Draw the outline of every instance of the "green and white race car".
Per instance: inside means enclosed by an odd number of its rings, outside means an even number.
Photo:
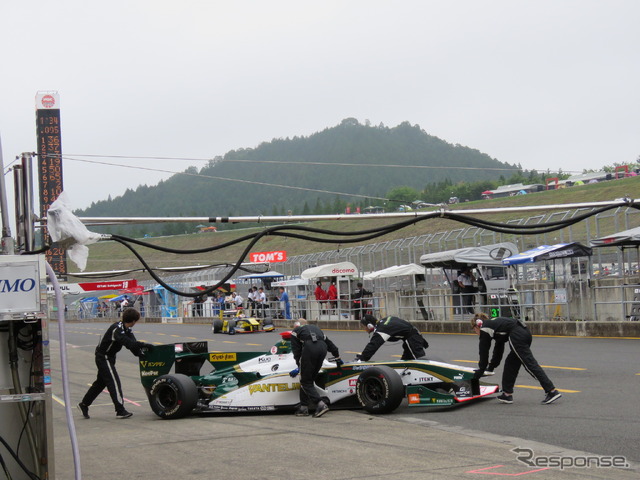
[[[300,377],[290,377],[289,372],[296,368],[290,345],[290,332],[281,332],[282,339],[266,353],[250,352],[210,352],[206,341],[159,345],[150,350],[139,363],[142,384],[148,396],[151,408],[160,417],[166,419],[180,418],[194,413],[217,412],[244,412],[292,410],[299,404]],[[326,359],[316,386],[324,400],[333,408],[363,408],[370,413],[383,414],[392,412],[405,401],[409,407],[438,407],[455,405],[491,395],[498,391],[498,385],[483,383],[473,377],[474,373],[472,368],[427,360],[346,363],[340,367]]]

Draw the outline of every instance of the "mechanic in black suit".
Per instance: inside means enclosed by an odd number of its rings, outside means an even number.
[[[321,399],[315,387],[315,381],[321,368],[328,351],[334,356],[337,365],[341,366],[343,362],[339,356],[339,351],[335,344],[326,336],[317,325],[308,325],[306,320],[302,318],[294,323],[294,328],[291,335],[291,349],[298,368],[291,371],[290,375],[294,377],[300,374],[300,405],[296,411],[296,416],[309,416],[309,403],[316,405],[314,417],[319,417],[326,413],[329,409],[325,402]]]
[[[361,323],[368,332],[373,334],[361,354],[356,356],[356,360],[368,361],[383,344],[387,341],[403,341],[403,351],[402,360],[411,360],[420,358],[425,356],[425,349],[428,348],[428,343],[419,332],[416,327],[405,320],[393,316],[389,316],[378,321],[374,316],[366,314],[361,320]]]
[[[497,397],[500,402],[509,404],[513,402],[513,389],[521,364],[526,369],[528,373],[538,381],[546,394],[543,404],[550,404],[562,396],[555,388],[554,384],[548,377],[533,355],[530,348],[532,341],[532,336],[524,323],[513,318],[501,317],[489,318],[485,313],[476,313],[471,320],[472,329],[479,335],[479,358],[478,368],[475,372],[475,378],[481,378],[488,366],[490,370],[498,366],[503,355],[505,343],[509,342],[511,350],[505,361],[502,380],[502,394]],[[489,354],[492,340],[495,340],[494,353],[489,364]]]
[[[114,323],[107,329],[95,351],[95,362],[98,370],[97,377],[78,406],[84,418],[89,419],[89,407],[102,391],[106,387],[114,404],[117,418],[122,419],[130,418],[132,414],[125,409],[123,402],[124,398],[118,373],[115,367],[117,353],[124,347],[130,350],[135,356],[140,357],[144,355],[144,349],[152,349],[153,345],[137,341],[131,329],[140,318],[140,314],[135,308],[124,308],[122,315],[122,320]]]

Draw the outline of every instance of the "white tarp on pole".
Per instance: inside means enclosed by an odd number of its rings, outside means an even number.
[[[370,280],[395,277],[409,275],[421,275],[425,274],[425,268],[426,267],[411,263],[413,264],[401,265],[397,265],[369,273],[363,276],[363,280]]]
[[[518,249],[516,245],[510,242],[501,243],[475,247],[470,247],[422,255],[420,258],[421,265],[428,267],[437,267],[453,269],[459,269],[468,265],[491,265],[502,266],[502,260],[518,253]]]
[[[358,276],[358,269],[352,262],[342,262],[340,263],[321,265],[304,270],[301,274],[301,278],[306,279],[325,277],[350,276]]]

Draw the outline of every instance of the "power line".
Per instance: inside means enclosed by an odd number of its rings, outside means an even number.
[[[518,171],[518,169],[503,167],[476,167],[443,165],[445,166],[422,165],[388,164],[366,163],[342,163],[332,162],[292,161],[270,160],[232,159],[225,159],[185,157],[140,156],[110,155],[84,154],[64,154],[63,158],[74,160],[72,157],[106,158],[123,159],[158,160],[193,161],[204,162],[214,161],[217,163],[227,162],[232,163],[243,163],[266,164],[284,165],[307,166],[330,166],[353,167],[373,167],[396,168],[435,169],[448,169],[494,171]]]
[[[115,166],[126,168],[166,173],[177,175],[182,175],[191,176],[199,178],[203,178],[248,184],[295,190],[320,193],[367,199],[372,199],[386,201],[390,201],[383,197],[379,197],[368,195],[364,195],[311,188],[277,184],[239,179],[207,175],[185,172],[179,172],[155,168],[127,165],[83,159],[69,158],[66,154],[61,156],[55,156],[62,159],[87,163]]]

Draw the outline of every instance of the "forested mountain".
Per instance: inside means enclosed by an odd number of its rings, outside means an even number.
[[[345,119],[339,125],[308,136],[273,140],[252,148],[231,151],[222,157],[217,157],[199,171],[194,166],[154,186],[141,186],[111,200],[96,202],[87,209],[75,213],[81,216],[225,216],[286,214],[339,213],[348,204],[353,206],[381,205],[392,189],[405,186],[421,192],[436,184],[454,185],[463,182],[494,181],[501,176],[506,177],[518,171],[518,167],[505,164],[474,149],[450,143],[428,134],[418,126],[405,122],[393,128],[361,124],[355,119]],[[193,227],[163,225],[114,229],[129,234],[181,233]],[[434,168],[402,168],[401,166],[428,166]],[[292,189],[274,185],[297,187]],[[116,233],[112,226],[109,231]]]

